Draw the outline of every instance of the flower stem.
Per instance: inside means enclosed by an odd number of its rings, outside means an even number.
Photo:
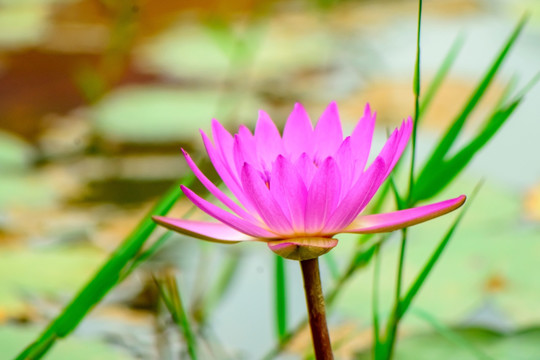
[[[318,258],[300,261],[303,277],[307,306],[315,356],[316,360],[332,360],[333,356],[329,334],[326,320],[325,305],[322,290],[318,262]]]

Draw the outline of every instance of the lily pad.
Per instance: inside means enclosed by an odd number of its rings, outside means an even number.
[[[0,303],[0,313],[18,315],[28,310],[24,300],[37,297],[57,297],[63,294],[70,294],[76,291],[100,264],[104,258],[104,254],[93,248],[63,248],[51,250],[13,249],[1,249],[0,254]]]
[[[279,77],[296,71],[327,66],[330,57],[332,45],[331,37],[319,28],[305,29],[279,20],[267,27],[252,27],[241,34],[215,37],[212,32],[201,25],[183,23],[164,32],[139,49],[140,67],[148,71],[179,78],[202,79],[212,82],[219,82],[229,75],[232,63],[241,65],[248,61],[250,67],[249,74],[263,78]],[[248,50],[243,52],[245,59],[238,59],[239,46],[242,42]]]
[[[488,360],[501,359],[524,360],[537,359],[540,355],[538,345],[540,341],[540,328],[533,328],[506,335],[483,329],[452,329],[452,337],[459,337],[459,343],[438,333],[426,333],[402,338],[397,344],[395,358],[402,360],[452,360],[456,359],[465,360]],[[358,356],[357,360],[371,359],[371,354],[367,353]],[[463,347],[463,343],[468,344]]]
[[[56,344],[47,354],[46,358],[49,360],[69,360],[73,359],[82,360],[93,360],[97,359],[104,360],[124,360],[133,359],[127,353],[119,349],[96,340],[83,339],[72,336]],[[35,339],[41,330],[34,326],[30,327],[24,326],[5,325],[0,327],[0,347],[2,350],[2,357],[6,359],[11,359],[16,357],[29,343]]]
[[[29,144],[22,139],[16,136],[6,132],[0,131],[0,169],[4,174],[6,170],[22,170],[27,168],[32,161],[35,155],[35,149]]]
[[[229,117],[234,117],[235,122],[244,122],[244,117],[249,117],[250,122],[254,122],[259,107],[257,99],[247,95],[230,93],[225,94],[217,91],[189,91],[163,87],[134,86],[120,89],[112,93],[102,100],[94,109],[94,125],[97,132],[105,138],[113,141],[144,143],[188,141],[196,135],[199,129],[208,130],[214,116],[221,121]]]
[[[232,49],[230,45],[220,48],[204,30],[202,26],[182,24],[171,28],[163,32],[139,50],[138,60],[141,68],[147,71],[155,72],[183,78],[209,78],[214,81],[222,79],[230,62],[229,55]]]
[[[58,193],[51,184],[44,180],[41,176],[34,174],[30,175],[10,174],[3,174],[0,178],[0,209],[4,209],[15,206],[34,207],[46,206],[55,202],[58,198]]]

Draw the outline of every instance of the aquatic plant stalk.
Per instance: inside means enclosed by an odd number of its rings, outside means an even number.
[[[331,344],[326,318],[325,303],[321,284],[318,261],[318,258],[300,261],[302,271],[309,321],[316,360],[332,360],[333,356]]]
[[[317,359],[333,359],[327,326],[317,258],[337,245],[336,233],[368,234],[394,231],[443,215],[460,207],[465,201],[464,195],[451,199],[415,208],[402,208],[398,211],[368,215],[363,212],[400,159],[413,130],[412,118],[405,119],[399,128],[393,131],[377,157],[368,165],[375,122],[375,114],[368,105],[350,136],[344,138],[337,104],[332,102],[323,113],[314,128],[303,105],[297,103],[289,117],[281,134],[269,115],[261,111],[253,134],[246,126],[240,126],[237,134],[233,136],[215,119],[212,123],[212,140],[205,133],[201,133],[208,154],[216,171],[230,192],[226,193],[207,178],[187,153],[183,151],[187,164],[206,189],[221,203],[221,207],[201,197],[187,187],[182,186],[182,191],[191,202],[217,221],[206,221],[170,218],[159,216],[153,217],[157,223],[172,230],[208,241],[230,244],[245,241],[265,242],[269,249],[281,257],[301,261],[314,348]],[[285,299],[277,291],[278,338],[281,343],[286,340],[286,326]],[[276,289],[284,290],[283,279]]]

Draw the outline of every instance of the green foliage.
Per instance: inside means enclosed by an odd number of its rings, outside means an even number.
[[[192,330],[191,322],[185,309],[182,301],[182,297],[173,271],[170,271],[158,277],[154,277],[155,282],[159,290],[162,299],[176,325],[179,327],[183,334],[191,360],[198,360],[197,340]]]
[[[0,171],[4,172],[11,170],[22,170],[27,169],[36,156],[36,151],[31,145],[22,139],[4,131],[0,131]]]
[[[277,333],[279,342],[282,342],[284,340],[287,333],[287,292],[286,269],[285,259],[283,257],[275,255],[275,291],[276,321]]]
[[[461,148],[466,152],[462,152],[448,162],[445,159],[472,112],[485,93],[521,32],[528,18],[524,17],[517,25],[500,52],[457,117],[441,139],[424,166],[416,180],[413,190],[410,195],[411,203],[431,198],[442,190],[448,183],[441,175],[451,176],[450,180],[458,174],[468,163],[473,157],[487,142],[510,115],[517,105],[520,99],[506,107],[493,109],[494,114],[487,122],[486,126],[476,135],[476,139],[471,142],[468,148]]]
[[[429,85],[429,86],[423,94],[420,104],[417,122],[417,127],[421,123],[419,123],[426,111],[429,107],[434,97],[446,78],[460,51],[463,46],[464,42],[463,36],[458,36],[452,45]]]
[[[510,116],[519,104],[521,100],[521,98],[508,105],[495,110],[495,111],[488,119],[484,126],[470,142],[461,148],[459,152],[447,160],[443,160],[437,167],[432,168],[429,177],[425,176],[418,181],[418,185],[415,189],[415,192],[420,199],[433,197],[453,180],[466,166],[473,158],[476,153],[491,139]]]
[[[65,309],[32,344],[27,347],[16,359],[27,360],[38,359],[45,355],[54,343],[56,339],[64,337],[71,333],[88,312],[115,286],[122,277],[123,271],[135,257],[157,225],[152,221],[151,216],[166,214],[182,194],[177,183],[149,212],[135,229],[111,255],[108,260],[103,266]],[[193,174],[182,181],[185,185],[194,179]],[[43,344],[48,344],[44,348]]]

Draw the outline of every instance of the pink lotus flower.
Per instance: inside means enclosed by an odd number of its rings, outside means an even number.
[[[219,222],[196,221],[155,216],[154,220],[166,228],[204,240],[225,243],[234,243],[242,241],[265,241],[271,250],[286,258],[301,260],[317,257],[333,248],[338,242],[332,237],[339,233],[370,233],[387,232],[417,224],[449,212],[461,206],[465,200],[464,196],[424,206],[387,213],[366,215],[362,212],[395,166],[406,146],[412,130],[412,121],[409,117],[391,135],[374,161],[366,168],[371,146],[376,114],[366,105],[364,114],[349,137],[343,138],[337,106],[333,101],[324,112],[314,129],[308,115],[301,104],[296,104],[286,123],[282,137],[273,122],[264,111],[260,111],[254,134],[245,126],[240,126],[238,133],[233,136],[215,119],[212,123],[212,140],[201,130],[203,141],[213,166],[235,199],[229,196],[213,184],[199,169],[188,154],[182,150],[190,168],[201,182],[228,210],[222,208],[202,198],[186,187],[181,187],[188,200]]]

